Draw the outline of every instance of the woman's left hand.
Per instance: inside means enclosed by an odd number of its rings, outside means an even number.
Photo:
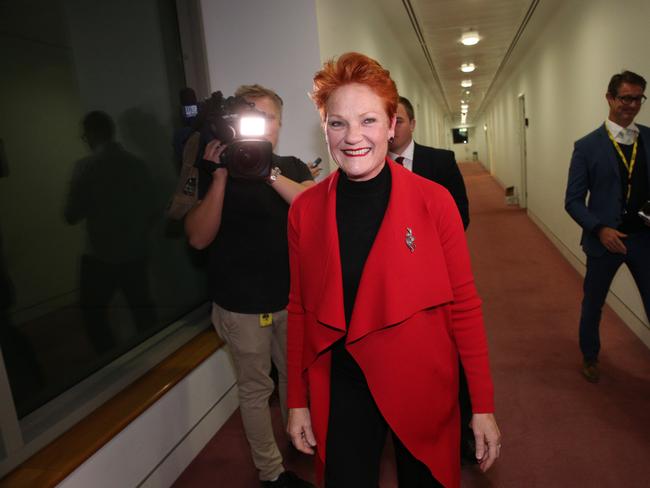
[[[474,434],[476,445],[476,457],[479,463],[480,469],[484,472],[488,470],[499,456],[501,447],[501,435],[495,419],[494,415],[490,413],[481,413],[477,414],[473,414],[470,424]]]

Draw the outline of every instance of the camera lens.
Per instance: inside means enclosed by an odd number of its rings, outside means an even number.
[[[259,164],[262,159],[259,148],[253,145],[240,145],[233,155],[233,164],[239,167],[242,171],[256,173],[255,169]]]
[[[229,173],[232,177],[250,179],[265,179],[270,173],[272,146],[268,141],[260,140],[245,140],[232,142],[222,155],[222,160],[227,163]]]

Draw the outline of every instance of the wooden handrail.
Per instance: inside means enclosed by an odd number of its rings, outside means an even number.
[[[137,380],[79,422],[70,429],[32,456],[0,480],[0,488],[18,488],[31,487],[48,488],[56,486],[92,455],[100,449],[167,392],[215,352],[224,344],[212,328],[200,333]]]

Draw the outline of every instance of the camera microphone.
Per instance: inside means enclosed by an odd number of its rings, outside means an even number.
[[[180,102],[182,109],[182,114],[185,121],[187,125],[190,125],[195,117],[198,115],[198,104],[195,92],[192,88],[186,87],[179,91]]]

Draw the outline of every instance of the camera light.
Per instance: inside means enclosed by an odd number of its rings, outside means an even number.
[[[259,137],[265,135],[265,120],[263,117],[255,116],[245,116],[240,119],[240,134],[245,137]]]

